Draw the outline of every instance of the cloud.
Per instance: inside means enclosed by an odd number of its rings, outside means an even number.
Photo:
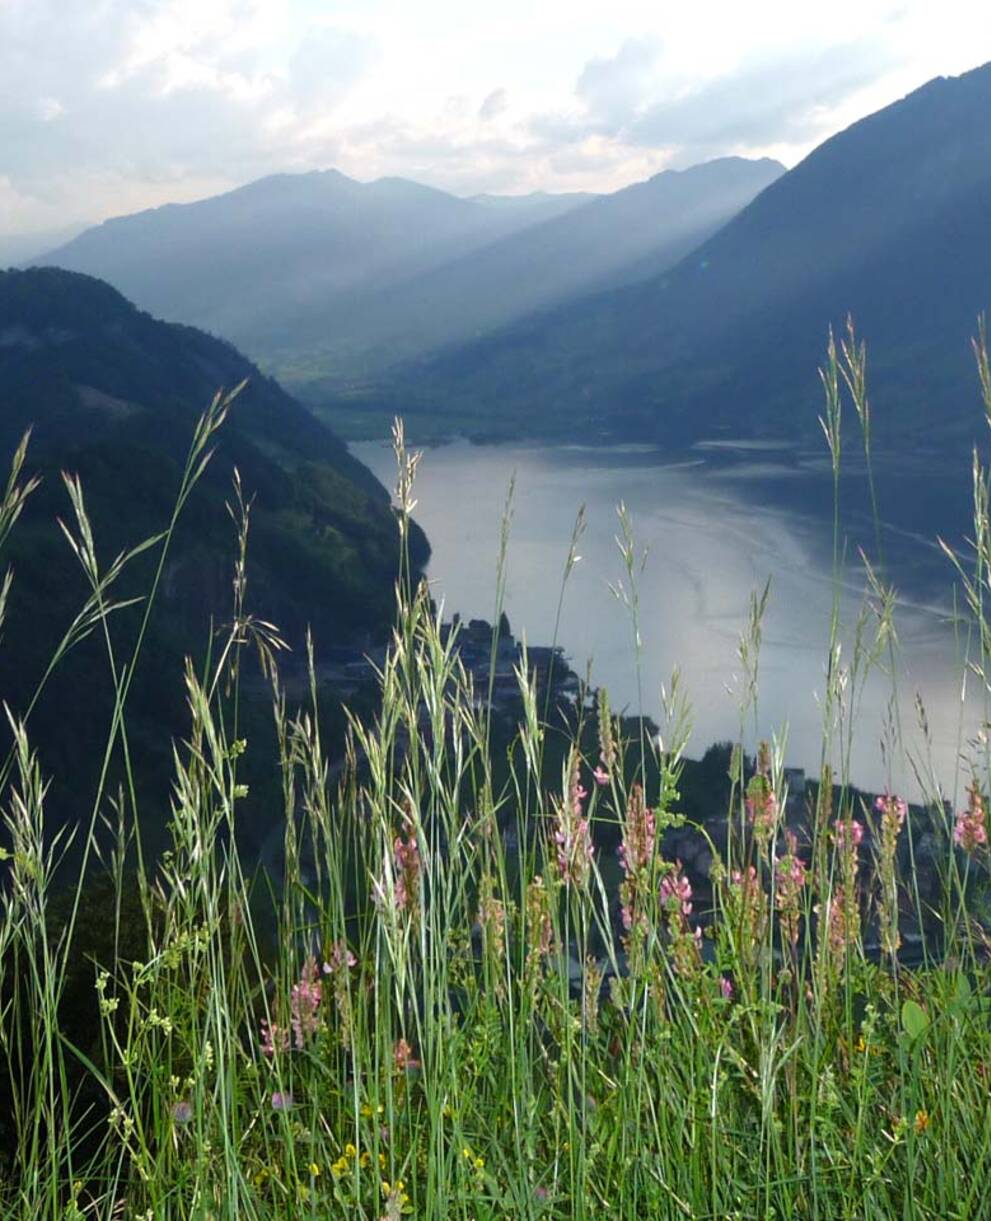
[[[991,8],[961,0],[833,0],[827,27],[818,9],[781,0],[754,0],[750,6],[655,6],[640,0],[614,0],[593,18],[563,0],[511,0],[466,22],[454,0],[402,5],[384,0],[0,0],[0,234],[50,228],[217,193],[268,173],[334,167],[361,179],[402,174],[454,191],[612,189],[664,169],[729,152],[797,159],[816,141],[941,72],[962,71],[991,36]]]
[[[298,162],[306,169],[312,125],[325,124],[375,62],[376,45],[369,36],[325,25],[297,27],[284,55],[271,61],[263,52],[275,34],[287,32],[273,0],[0,0],[0,148],[4,149],[5,190],[0,194],[0,234],[131,210],[148,199],[193,198]]]
[[[508,94],[506,88],[496,88],[486,96],[478,110],[478,118],[484,122],[489,121],[496,118],[505,112],[508,106]]]
[[[837,112],[859,91],[877,81],[897,60],[876,35],[838,45],[790,48],[771,55],[744,57],[722,71],[687,78],[658,38],[627,39],[613,56],[589,59],[576,79],[573,107],[531,116],[526,126],[531,137],[556,166],[585,167],[587,172],[628,163],[639,154],[654,157],[652,169],[691,164],[726,153],[763,155],[769,146],[801,148],[835,129]]]
[[[801,141],[819,134],[831,111],[860,89],[876,80],[892,63],[884,48],[871,40],[812,51],[777,62],[750,62],[732,74],[712,80],[697,90],[649,103],[629,121],[623,133],[634,144],[677,147],[695,159],[713,152]]]
[[[371,38],[346,30],[323,27],[314,27],[306,31],[289,63],[288,93],[296,104],[305,109],[333,107],[340,103],[376,61],[377,46]]]
[[[608,58],[595,58],[587,62],[578,79],[575,91],[595,124],[621,128],[635,115],[645,96],[655,82],[661,51],[660,41],[655,38],[645,37],[625,40],[617,54]]]

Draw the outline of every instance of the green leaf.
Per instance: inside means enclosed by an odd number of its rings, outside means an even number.
[[[924,1009],[912,999],[904,1001],[901,1012],[901,1021],[903,1029],[913,1040],[922,1037],[929,1025],[929,1018]]]
[[[966,1008],[971,1000],[972,994],[972,990],[969,979],[965,973],[962,972],[957,975],[954,996],[954,1002],[962,1008]]]

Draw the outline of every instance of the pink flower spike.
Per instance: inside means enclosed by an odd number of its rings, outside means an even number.
[[[592,774],[595,782],[598,786],[602,787],[608,784],[610,779],[609,774],[599,764]]]
[[[731,981],[727,976],[722,976],[720,980],[720,989],[722,997],[726,1000],[731,1000],[734,994],[734,989]]]

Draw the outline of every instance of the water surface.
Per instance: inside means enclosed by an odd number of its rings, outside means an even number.
[[[748,712],[744,740],[787,732],[787,763],[819,775],[823,736],[823,705],[830,622],[836,585],[831,574],[831,528],[761,494],[769,480],[794,478],[796,455],[741,451],[737,462],[703,449],[672,462],[648,447],[563,447],[479,446],[460,441],[426,450],[417,476],[415,514],[434,548],[427,575],[447,614],[493,619],[500,529],[510,482],[515,472],[505,605],[514,632],[533,643],[550,644],[569,542],[579,505],[586,504],[587,525],[565,593],[558,638],[580,674],[590,662],[592,682],[607,685],[614,704],[661,719],[661,691],[677,665],[694,711],[694,730],[688,754],[700,755],[711,741],[739,737],[744,673],[738,651],[752,596],[771,581],[759,660],[757,717]],[[876,671],[858,696],[849,778],[874,791],[889,783],[916,798],[921,794],[914,767],[932,776],[951,799],[967,780],[958,760],[981,720],[977,683],[971,675],[963,701],[962,643],[942,608],[917,602],[897,607],[896,705],[891,677]],[[646,548],[646,563],[636,574],[641,634],[639,683],[631,613],[617,590],[633,593],[617,543],[619,502],[629,510],[639,555]],[[863,571],[851,564],[838,588],[844,662],[852,661],[854,625],[863,606]],[[351,447],[389,487],[395,482],[391,448],[368,441]],[[915,696],[922,697],[932,738],[928,748],[919,726]],[[882,751],[899,723],[905,749]]]

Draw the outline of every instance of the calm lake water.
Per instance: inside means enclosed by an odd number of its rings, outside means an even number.
[[[661,721],[660,691],[677,665],[695,717],[689,755],[699,756],[712,741],[738,737],[744,673],[738,651],[752,596],[772,580],[760,654],[757,729],[750,713],[744,740],[787,732],[786,762],[819,775],[823,733],[822,705],[834,584],[831,574],[831,524],[798,513],[763,494],[770,482],[794,477],[796,465],[770,450],[758,452],[701,450],[684,461],[665,463],[658,452],[642,447],[616,448],[480,446],[459,442],[426,449],[417,475],[415,514],[434,548],[428,575],[446,614],[493,619],[501,521],[511,477],[516,478],[508,556],[505,608],[515,634],[537,644],[550,644],[569,542],[579,505],[586,504],[587,525],[565,593],[558,638],[579,674],[590,662],[592,682],[608,687],[614,706],[638,709],[637,669],[631,616],[609,587],[629,584],[617,543],[619,502],[628,508],[638,549],[648,553],[639,578],[643,711]],[[935,780],[950,799],[961,792],[969,776],[958,761],[982,721],[982,700],[977,679],[964,680],[963,647],[936,598],[930,604],[900,604],[896,613],[898,715],[904,744],[886,761],[882,747],[893,706],[891,677],[875,672],[859,693],[849,778],[874,791],[888,784],[916,799],[922,794],[914,769]],[[863,604],[864,576],[851,564],[839,591],[844,663],[852,660],[854,627]],[[361,443],[350,447],[389,487],[394,484],[394,459],[387,444]],[[916,709],[916,692],[923,700],[932,742],[927,749]],[[950,605],[949,578],[942,605]]]

